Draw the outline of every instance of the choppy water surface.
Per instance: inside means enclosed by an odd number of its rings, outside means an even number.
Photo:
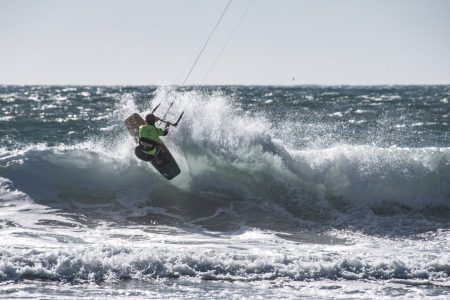
[[[450,293],[450,86],[324,87],[197,87],[193,88],[149,87],[94,87],[0,86],[0,299],[36,297],[49,299],[90,298],[193,298],[289,298],[310,297],[322,299],[347,298],[415,298],[448,299]],[[150,165],[135,158],[133,153],[134,143],[123,124],[123,119],[135,111],[144,114],[161,102],[158,114],[163,115],[173,100],[174,104],[167,118],[175,120],[181,111],[186,111],[182,122],[164,139],[180,166],[182,174],[170,182],[155,172]]]

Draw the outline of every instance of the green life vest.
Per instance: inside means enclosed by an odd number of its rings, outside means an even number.
[[[156,148],[160,140],[160,136],[164,135],[164,130],[156,127],[152,125],[143,125],[139,126],[139,146],[143,152],[144,152],[150,155],[154,155],[155,154],[157,150]]]

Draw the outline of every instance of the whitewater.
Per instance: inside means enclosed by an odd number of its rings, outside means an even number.
[[[448,299],[450,295],[450,91],[450,86],[301,86],[295,87],[253,86],[168,87],[91,86],[0,86],[0,299],[150,299],[274,299],[297,299],[303,297],[318,299]],[[148,164],[134,157],[135,143],[122,121],[136,111],[143,116],[160,103],[157,114],[163,115],[173,101],[167,119],[174,120],[184,111],[183,120],[163,140],[180,166],[181,175],[168,182]]]

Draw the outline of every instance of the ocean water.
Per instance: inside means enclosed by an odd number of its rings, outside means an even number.
[[[318,299],[450,299],[450,86],[356,86],[244,87],[238,86],[194,87],[0,86],[0,299],[150,299],[297,299],[303,297]],[[143,115],[161,102],[157,114],[163,116],[172,101],[168,119],[175,120],[181,112],[185,113],[180,125],[163,138],[183,172],[172,181],[167,181],[148,164],[133,157],[134,142],[123,124],[125,118],[136,111]]]

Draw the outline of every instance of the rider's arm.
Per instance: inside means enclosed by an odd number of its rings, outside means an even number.
[[[164,128],[164,135],[167,135],[169,131],[169,128],[170,124],[168,123],[167,122]]]
[[[157,129],[159,135],[162,136],[166,136],[168,133],[168,125],[166,125],[164,129],[158,128]]]

